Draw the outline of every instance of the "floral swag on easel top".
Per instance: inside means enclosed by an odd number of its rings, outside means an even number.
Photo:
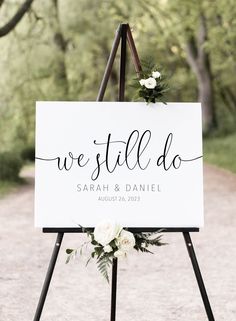
[[[165,77],[163,74],[156,65],[150,62],[142,62],[143,70],[139,73],[139,77],[135,79],[135,83],[134,83],[133,87],[137,88],[136,89],[135,99],[142,98],[147,102],[147,104],[151,103],[155,103],[159,101],[164,103],[165,104],[166,104],[165,99],[165,93],[169,90],[168,86],[165,82]]]
[[[121,258],[126,256],[133,248],[134,250],[154,254],[147,248],[150,246],[161,246],[166,244],[161,242],[161,235],[155,235],[162,230],[158,230],[153,232],[132,233],[126,229],[122,228],[119,224],[117,224],[110,222],[101,222],[95,227],[94,231],[81,227],[83,232],[86,232],[90,240],[82,244],[79,248],[75,249],[67,249],[66,252],[68,255],[66,262],[67,263],[72,259],[78,256],[78,254],[82,255],[84,249],[88,251],[90,247],[90,253],[86,265],[93,259],[95,259],[97,264],[98,269],[107,281],[109,283],[108,269],[112,264],[113,259]]]

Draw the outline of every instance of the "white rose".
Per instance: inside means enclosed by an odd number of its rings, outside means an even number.
[[[106,245],[107,246],[104,246],[103,250],[105,251],[103,252],[109,253],[113,251],[112,247],[110,245]]]
[[[154,89],[155,88],[157,84],[156,80],[152,77],[150,77],[145,80],[145,84],[144,84],[146,88],[150,89]]]
[[[114,254],[114,255],[116,258],[120,258],[124,257],[126,253],[120,250],[117,250]]]
[[[153,71],[152,73],[152,77],[155,78],[160,78],[161,77],[161,73],[157,71]]]
[[[144,86],[145,84],[145,79],[141,79],[139,82],[141,86]]]
[[[120,232],[122,228],[117,224],[107,221],[105,222],[100,222],[95,228],[94,233],[94,237],[96,241],[100,244],[104,246],[108,245],[111,241],[118,237]]]
[[[124,230],[122,230],[118,239],[117,240],[117,245],[118,249],[125,253],[131,250],[135,245],[135,240],[134,236],[131,232]]]

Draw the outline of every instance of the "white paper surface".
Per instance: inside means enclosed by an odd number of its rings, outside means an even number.
[[[107,219],[118,222],[123,226],[132,227],[203,227],[203,198],[201,106],[197,103],[186,103],[152,104],[123,102],[36,102],[36,172],[35,195],[35,227],[75,227],[79,225],[87,227],[94,227],[99,221]],[[63,166],[66,161],[67,171]]]

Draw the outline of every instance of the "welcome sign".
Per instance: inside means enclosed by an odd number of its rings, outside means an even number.
[[[181,103],[155,104],[120,102],[37,102],[36,109],[36,175],[35,198],[35,226],[40,227],[77,227],[81,225],[87,227],[94,227],[100,220],[110,220],[118,222],[123,226],[132,227],[203,227],[203,193],[201,106],[197,103]]]

